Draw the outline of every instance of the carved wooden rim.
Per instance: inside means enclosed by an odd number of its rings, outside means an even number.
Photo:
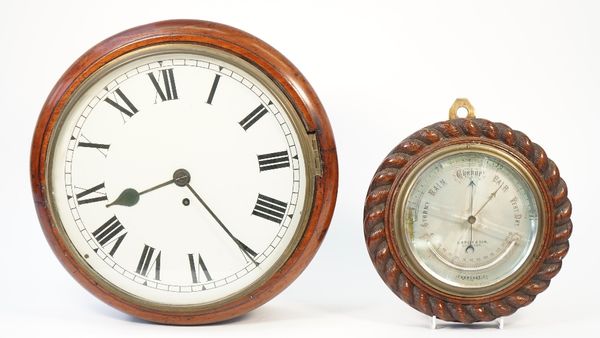
[[[122,32],[99,43],[79,58],[58,81],[46,101],[38,119],[32,144],[30,168],[33,194],[36,210],[46,238],[52,249],[63,265],[82,286],[108,304],[132,315],[155,322],[186,325],[218,322],[241,315],[267,302],[286,288],[304,269],[314,256],[326,233],[332,216],[337,194],[338,174],[336,150],[332,131],[324,109],[311,86],[295,66],[276,50],[257,38],[238,29],[212,22],[192,20],[171,20],[141,26]],[[246,60],[265,74],[279,87],[296,110],[308,133],[314,133],[321,161],[321,176],[315,176],[312,208],[304,232],[292,254],[274,274],[261,285],[243,297],[234,298],[216,308],[202,309],[197,311],[157,308],[132,303],[120,297],[93,279],[73,256],[65,239],[51,222],[51,212],[47,203],[46,162],[50,138],[62,111],[72,95],[86,78],[114,59],[138,49],[165,43],[187,43],[204,45],[221,50]]]
[[[567,186],[560,177],[558,169],[540,146],[534,143],[524,134],[500,123],[495,123],[482,119],[461,119],[440,122],[421,129],[404,140],[384,159],[374,176],[367,194],[364,212],[364,234],[369,254],[378,273],[391,290],[405,302],[422,313],[445,320],[467,323],[491,320],[514,313],[518,309],[531,303],[537,295],[547,288],[551,280],[559,271],[569,248],[568,240],[572,232],[571,213],[571,204],[567,196]],[[393,226],[392,207],[395,189],[418,160],[435,150],[450,144],[480,142],[494,145],[509,151],[524,160],[527,168],[538,183],[543,196],[542,211],[548,216],[542,225],[546,232],[539,255],[531,266],[531,270],[524,274],[509,287],[487,296],[465,298],[442,293],[419,280],[400,257],[390,236]]]

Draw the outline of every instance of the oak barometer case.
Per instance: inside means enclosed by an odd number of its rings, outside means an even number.
[[[474,109],[466,99],[458,99],[450,109],[450,118],[421,129],[404,140],[385,158],[375,174],[366,197],[364,213],[364,232],[369,254],[378,273],[391,290],[401,299],[420,312],[447,321],[467,323],[492,320],[509,315],[533,301],[537,295],[548,287],[551,279],[557,274],[569,247],[568,240],[572,230],[570,201],[567,197],[567,186],[561,178],[557,167],[540,146],[532,142],[524,133],[512,129],[504,124],[476,118]],[[457,118],[457,111],[462,108],[467,112],[467,117]]]
[[[308,82],[284,56],[262,41],[240,30],[216,23],[176,19],[137,27],[113,36],[90,49],[69,68],[51,92],[39,116],[31,151],[31,179],[36,210],[47,240],[62,264],[80,284],[106,303],[125,312],[150,321],[174,324],[199,324],[221,321],[238,316],[263,304],[283,290],[303,271],[317,250],[329,226],[337,194],[337,162],[334,140],[326,113]]]

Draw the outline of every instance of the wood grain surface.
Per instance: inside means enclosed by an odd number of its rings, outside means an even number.
[[[30,165],[33,196],[41,226],[52,249],[63,265],[79,283],[101,300],[129,314],[154,322],[185,325],[209,323],[226,320],[243,314],[263,304],[278,294],[298,277],[314,256],[326,233],[332,216],[337,194],[338,174],[336,148],[331,128],[324,109],[313,89],[297,68],[276,50],[252,35],[231,27],[212,22],[189,20],[173,20],[149,24],[125,31],[103,41],[92,48],[78,59],[59,80],[45,102],[38,120],[32,144]],[[283,91],[298,113],[308,132],[316,135],[321,158],[322,175],[316,177],[313,195],[313,204],[304,233],[292,254],[270,278],[243,297],[235,297],[216,307],[187,308],[146,306],[129,301],[112,292],[81,267],[67,243],[68,239],[63,237],[53,222],[48,203],[47,167],[49,142],[58,120],[71,97],[84,80],[114,59],[145,47],[171,43],[198,44],[216,48],[246,60],[266,75]]]
[[[484,119],[472,119],[458,118],[433,124],[418,131],[404,140],[388,154],[374,176],[366,197],[364,213],[364,234],[369,254],[378,273],[390,289],[401,299],[422,313],[448,321],[468,323],[491,320],[512,314],[518,309],[531,303],[537,295],[548,287],[552,278],[558,273],[569,248],[568,240],[572,232],[571,213],[571,204],[567,196],[567,186],[561,178],[557,167],[540,146],[534,143],[523,133],[500,123],[494,123]],[[538,255],[534,257],[526,272],[506,287],[490,295],[475,297],[461,297],[443,292],[432,287],[418,278],[399,254],[396,241],[391,234],[396,222],[393,216],[396,195],[405,178],[418,160],[439,149],[452,145],[466,143],[480,143],[495,147],[518,158],[532,176],[542,192],[541,212],[547,215],[541,225],[544,233]]]

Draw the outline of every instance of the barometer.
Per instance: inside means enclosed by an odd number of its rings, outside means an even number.
[[[569,247],[568,239],[573,228],[570,219],[571,205],[567,196],[567,186],[561,178],[557,167],[540,146],[533,142],[523,133],[512,129],[504,124],[476,118],[472,105],[465,99],[458,99],[450,109],[449,119],[421,129],[404,140],[386,157],[374,176],[366,199],[364,215],[364,231],[370,257],[383,280],[402,300],[423,313],[445,320],[466,323],[491,320],[508,315],[533,301],[537,294],[545,290],[559,270]],[[461,110],[466,110],[466,116],[459,118],[456,113]]]

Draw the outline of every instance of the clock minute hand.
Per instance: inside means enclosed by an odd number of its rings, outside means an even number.
[[[486,201],[478,210],[474,215],[471,215],[474,217],[478,215],[484,208],[496,195],[498,191],[502,188],[504,184],[502,184],[492,193],[491,193],[489,197]]]
[[[250,248],[234,236],[229,230],[211,209],[191,186],[189,183],[185,185],[192,193],[203,206],[215,220],[227,234],[238,246],[245,255],[256,265],[258,265],[253,256],[258,254]]]

